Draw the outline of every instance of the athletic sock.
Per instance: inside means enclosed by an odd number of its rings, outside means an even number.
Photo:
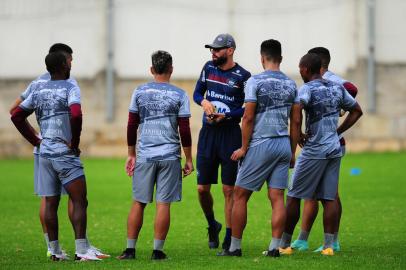
[[[86,238],[82,239],[75,239],[75,242],[76,254],[83,254],[87,253],[88,247],[88,243]]]
[[[276,238],[272,237],[272,239],[269,245],[268,250],[271,251],[269,250],[279,249],[281,241],[281,238]]]
[[[86,235],[85,235],[88,247],[92,246],[91,245],[90,241],[88,237],[87,232]]]
[[[215,227],[216,225],[216,221],[214,215],[214,213],[210,213],[212,214],[205,215],[205,216],[207,220],[209,228],[210,227]]]
[[[50,250],[51,248],[50,247],[48,233],[44,233],[44,238],[46,242],[47,248],[48,249]]]
[[[291,243],[292,235],[284,232],[282,235],[281,242],[280,241],[280,246],[281,248],[285,248],[289,247]]]
[[[301,230],[298,237],[298,240],[307,241],[309,236],[309,232],[307,231]]]
[[[326,233],[324,233],[324,244],[323,249],[330,248],[332,248],[334,239],[334,234]]]
[[[136,245],[137,239],[128,239],[127,237],[127,248],[130,248],[135,249]]]
[[[241,243],[242,239],[234,238],[236,237],[231,237],[231,244],[229,250],[231,252],[232,252],[238,249],[241,249]]]
[[[224,242],[232,240],[231,239],[231,228],[226,228],[226,234],[225,232]]]
[[[50,249],[52,254],[60,254],[62,253],[59,245],[59,241],[57,240],[53,241],[50,241],[49,243]]]
[[[338,232],[335,232],[334,235],[334,239],[333,240],[334,242],[338,242]]]
[[[162,251],[163,249],[163,245],[164,247],[165,240],[155,239],[154,240],[154,250],[158,250]]]

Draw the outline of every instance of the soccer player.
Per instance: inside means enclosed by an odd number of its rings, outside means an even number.
[[[127,247],[117,259],[134,259],[137,239],[143,223],[144,210],[147,204],[153,201],[154,186],[156,186],[156,213],[154,231],[154,239],[153,250],[151,260],[157,260],[166,259],[166,255],[163,251],[164,243],[170,226],[170,203],[181,200],[182,179],[181,154],[179,134],[186,160],[183,170],[184,177],[188,175],[194,170],[192,162],[191,147],[191,137],[189,121],[190,113],[190,105],[188,96],[183,90],[169,83],[173,69],[171,56],[167,51],[160,51],[153,52],[151,72],[155,81],[141,85],[134,90],[130,104],[127,130],[128,156],[126,163],[126,171],[128,175],[132,176],[133,202],[127,221]],[[137,150],[135,150],[138,128],[139,136]]]
[[[279,257],[279,246],[284,227],[286,217],[284,201],[284,192],[288,184],[288,172],[292,155],[292,152],[288,130],[288,124],[291,108],[297,95],[296,83],[279,70],[282,59],[280,42],[273,39],[262,41],[260,49],[262,65],[265,71],[257,75],[252,76],[247,82],[245,89],[245,110],[242,121],[242,146],[231,155],[232,160],[242,160],[238,173],[233,196],[232,221],[232,235],[230,248],[218,254],[222,256],[242,256],[241,245],[242,236],[247,220],[247,203],[253,191],[259,191],[264,183],[267,182],[268,190],[268,197],[272,206],[272,239],[268,249],[267,255],[273,257]]]
[[[318,213],[318,200],[309,199],[304,201],[304,207],[302,217],[301,229],[297,240],[294,241],[291,246],[292,248],[303,251],[308,249],[308,237],[315,219]],[[328,49],[323,47],[316,47],[309,50],[308,53],[314,53],[318,55],[321,59],[321,68],[320,73],[324,79],[329,80],[342,85],[354,99],[358,91],[356,86],[340,77],[329,70],[328,69],[331,57]],[[338,214],[336,226],[334,230],[334,234],[333,251],[339,251],[340,249],[338,238],[339,225],[340,223],[342,212],[342,206],[338,192],[335,201],[338,208]],[[340,138],[340,142],[343,154],[345,154],[345,139],[341,134]],[[323,246],[321,246],[314,252],[319,252],[322,250]]]
[[[287,195],[287,218],[284,232],[282,236],[280,252],[284,254],[292,254],[293,250],[290,245],[292,235],[300,215],[300,199],[316,199],[321,201],[324,209],[323,217],[324,231],[324,242],[321,254],[326,255],[334,255],[333,247],[334,231],[338,214],[335,201],[337,194],[339,169],[342,152],[339,141],[339,135],[351,127],[362,116],[362,110],[353,97],[340,85],[322,78],[320,73],[321,61],[319,55],[309,53],[301,58],[299,66],[301,75],[305,83],[298,91],[298,104],[293,105],[293,126],[294,134],[301,134],[302,110],[306,111],[306,128],[307,140],[297,160],[292,177],[292,182]],[[342,123],[337,129],[339,116],[341,109],[350,112]]]
[[[74,229],[76,250],[75,255],[75,260],[99,260],[91,249],[86,238],[87,212],[87,193],[85,177],[82,164],[79,158],[80,151],[79,146],[82,123],[80,88],[68,81],[71,66],[62,52],[54,52],[47,55],[45,59],[46,66],[51,76],[50,80],[36,86],[31,93],[13,112],[11,119],[21,134],[34,146],[39,147],[39,174],[37,191],[39,196],[45,197],[45,220],[52,260],[64,260],[68,258],[61,251],[58,240],[58,218],[57,214],[62,186],[64,187],[72,201],[73,206],[71,221]],[[38,137],[26,120],[34,110],[40,127],[41,138]]]
[[[219,234],[223,225],[216,221],[213,209],[213,198],[210,191],[212,184],[217,184],[218,168],[221,163],[221,177],[225,202],[224,208],[226,227],[226,233],[221,248],[228,250],[231,240],[231,220],[232,196],[238,168],[237,162],[230,159],[232,152],[241,147],[241,131],[239,123],[244,111],[242,107],[244,100],[244,86],[251,74],[234,61],[233,57],[236,46],[234,39],[230,34],[219,34],[212,43],[204,46],[210,49],[213,59],[205,64],[195,87],[193,98],[196,103],[203,107],[203,124],[199,134],[197,153],[197,172],[198,194],[199,201],[208,223],[208,233],[209,239],[208,244],[210,249],[219,248]]]
[[[15,100],[10,109],[10,114],[12,114],[15,109],[32,93],[34,89],[38,88],[38,85],[48,82],[51,78],[50,72],[46,72],[37,78],[29,84],[25,91],[21,93],[20,97]],[[67,63],[71,68],[73,50],[68,45],[61,43],[55,43],[49,48],[49,53],[58,52],[62,52],[66,57]],[[40,207],[39,214],[40,220],[42,227],[47,248],[47,255],[49,258],[51,254],[50,250],[49,241],[45,220],[45,197],[41,197]],[[39,168],[39,149],[36,147],[34,147],[34,193],[38,194]],[[94,252],[98,258],[107,258],[111,256],[104,253],[99,249],[91,245],[86,235],[86,238],[89,245]],[[72,220],[73,206],[71,199],[69,197],[68,202],[68,215],[71,221]],[[73,85],[78,86],[77,82],[71,75],[67,81],[73,84]],[[62,187],[61,195],[67,194],[66,190]]]

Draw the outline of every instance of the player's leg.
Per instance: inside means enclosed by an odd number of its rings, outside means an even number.
[[[230,246],[231,241],[232,229],[231,230],[232,225],[231,220],[232,222],[233,194],[234,186],[237,178],[238,168],[238,162],[231,160],[231,156],[233,152],[237,149],[241,147],[241,131],[240,126],[236,126],[225,129],[219,130],[218,135],[216,141],[216,145],[217,155],[220,159],[221,167],[221,176],[223,187],[223,193],[225,202],[224,207],[226,230],[225,236],[223,240],[222,247],[224,250],[228,250]]]
[[[284,200],[284,189],[268,188],[268,197],[271,203],[272,209],[271,226],[272,224],[272,239],[268,248],[268,252],[269,251],[274,253],[279,253],[279,249],[282,235],[285,227],[286,217],[286,212]],[[279,254],[275,254],[276,257]]]
[[[301,225],[301,229],[297,239],[291,244],[291,247],[298,250],[303,251],[308,250],[308,238],[313,224],[317,216],[318,212],[318,201],[316,200],[310,199],[306,199],[304,202]]]
[[[341,158],[335,158],[333,159],[329,159],[321,180],[320,184],[317,190],[316,197],[321,200],[324,210],[323,216],[324,234],[324,240],[323,249],[321,253],[324,255],[332,255],[334,254],[333,250],[334,234],[336,227],[338,216],[338,206],[336,198],[337,196],[338,178]]]
[[[151,259],[156,260],[166,259],[166,255],[163,251],[166,238],[170,225],[170,206],[172,202],[176,202],[181,200],[182,184],[182,172],[180,160],[169,160],[167,161],[160,161],[157,174],[156,187],[156,213],[154,231],[154,245]]]
[[[337,220],[336,225],[334,231],[334,238],[333,247],[334,251],[340,251],[340,246],[338,238],[339,229],[341,220],[342,212],[342,206],[340,198],[338,192],[337,195],[337,199],[336,197],[337,207]]]
[[[152,199],[154,187],[156,170],[156,166],[155,162],[149,163],[143,163],[137,162],[135,165],[134,171],[132,179],[132,192],[133,201],[127,220],[127,247],[117,259],[135,259],[136,248],[137,240],[143,224],[144,211],[147,203],[152,202]]]

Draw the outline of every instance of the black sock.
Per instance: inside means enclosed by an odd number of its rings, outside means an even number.
[[[215,227],[216,225],[216,221],[214,215],[214,213],[210,213],[212,214],[205,215],[208,223],[209,228],[210,227]]]
[[[225,232],[224,242],[229,241],[231,241],[231,228],[226,228],[226,234]]]

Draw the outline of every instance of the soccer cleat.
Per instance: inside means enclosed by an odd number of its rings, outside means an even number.
[[[337,241],[338,242],[334,242],[333,245],[333,251],[337,252],[341,250],[339,242]],[[322,251],[323,249],[323,245],[321,246],[312,252],[318,253]]]
[[[48,248],[46,255],[48,258],[52,256],[51,250],[49,249]]]
[[[334,254],[333,248],[326,248],[325,250],[324,248],[321,252],[322,255],[331,256],[335,255]]]
[[[75,261],[100,261],[102,260],[98,258],[90,248],[86,251],[87,252],[82,254],[78,253],[75,254]]]
[[[290,247],[283,248],[279,248],[279,253],[282,255],[289,255],[293,254],[293,249],[289,246]]]
[[[271,249],[273,250],[268,250],[263,252],[262,254],[265,256],[272,257],[280,257],[280,254],[279,249]]]
[[[63,252],[60,254],[52,254],[50,255],[50,259],[53,261],[62,261],[69,260],[69,256],[65,253]]]
[[[111,255],[105,254],[99,249],[93,246],[90,246],[89,250],[95,254],[97,258],[102,259],[109,258],[110,256]]]
[[[308,242],[305,240],[296,240],[291,244],[291,248],[296,249],[300,251],[305,251],[309,249]]]
[[[217,225],[208,227],[208,233],[209,239],[208,244],[210,249],[215,249],[219,247],[219,234],[221,230],[222,226],[222,224],[216,221],[216,224]]]
[[[224,250],[228,250],[230,248],[231,242],[231,238],[229,239],[224,239],[223,243],[222,244],[222,249]]]
[[[232,252],[227,249],[226,249],[222,251],[218,253],[217,252],[217,256],[230,256],[241,257],[242,255],[242,251],[241,249],[237,249],[233,251]]]
[[[117,259],[122,260],[131,259],[135,259],[135,248],[126,248],[122,253],[121,255],[117,257]]]
[[[165,253],[163,251],[159,250],[153,250],[151,257],[151,260],[163,260],[167,259],[167,257]]]

